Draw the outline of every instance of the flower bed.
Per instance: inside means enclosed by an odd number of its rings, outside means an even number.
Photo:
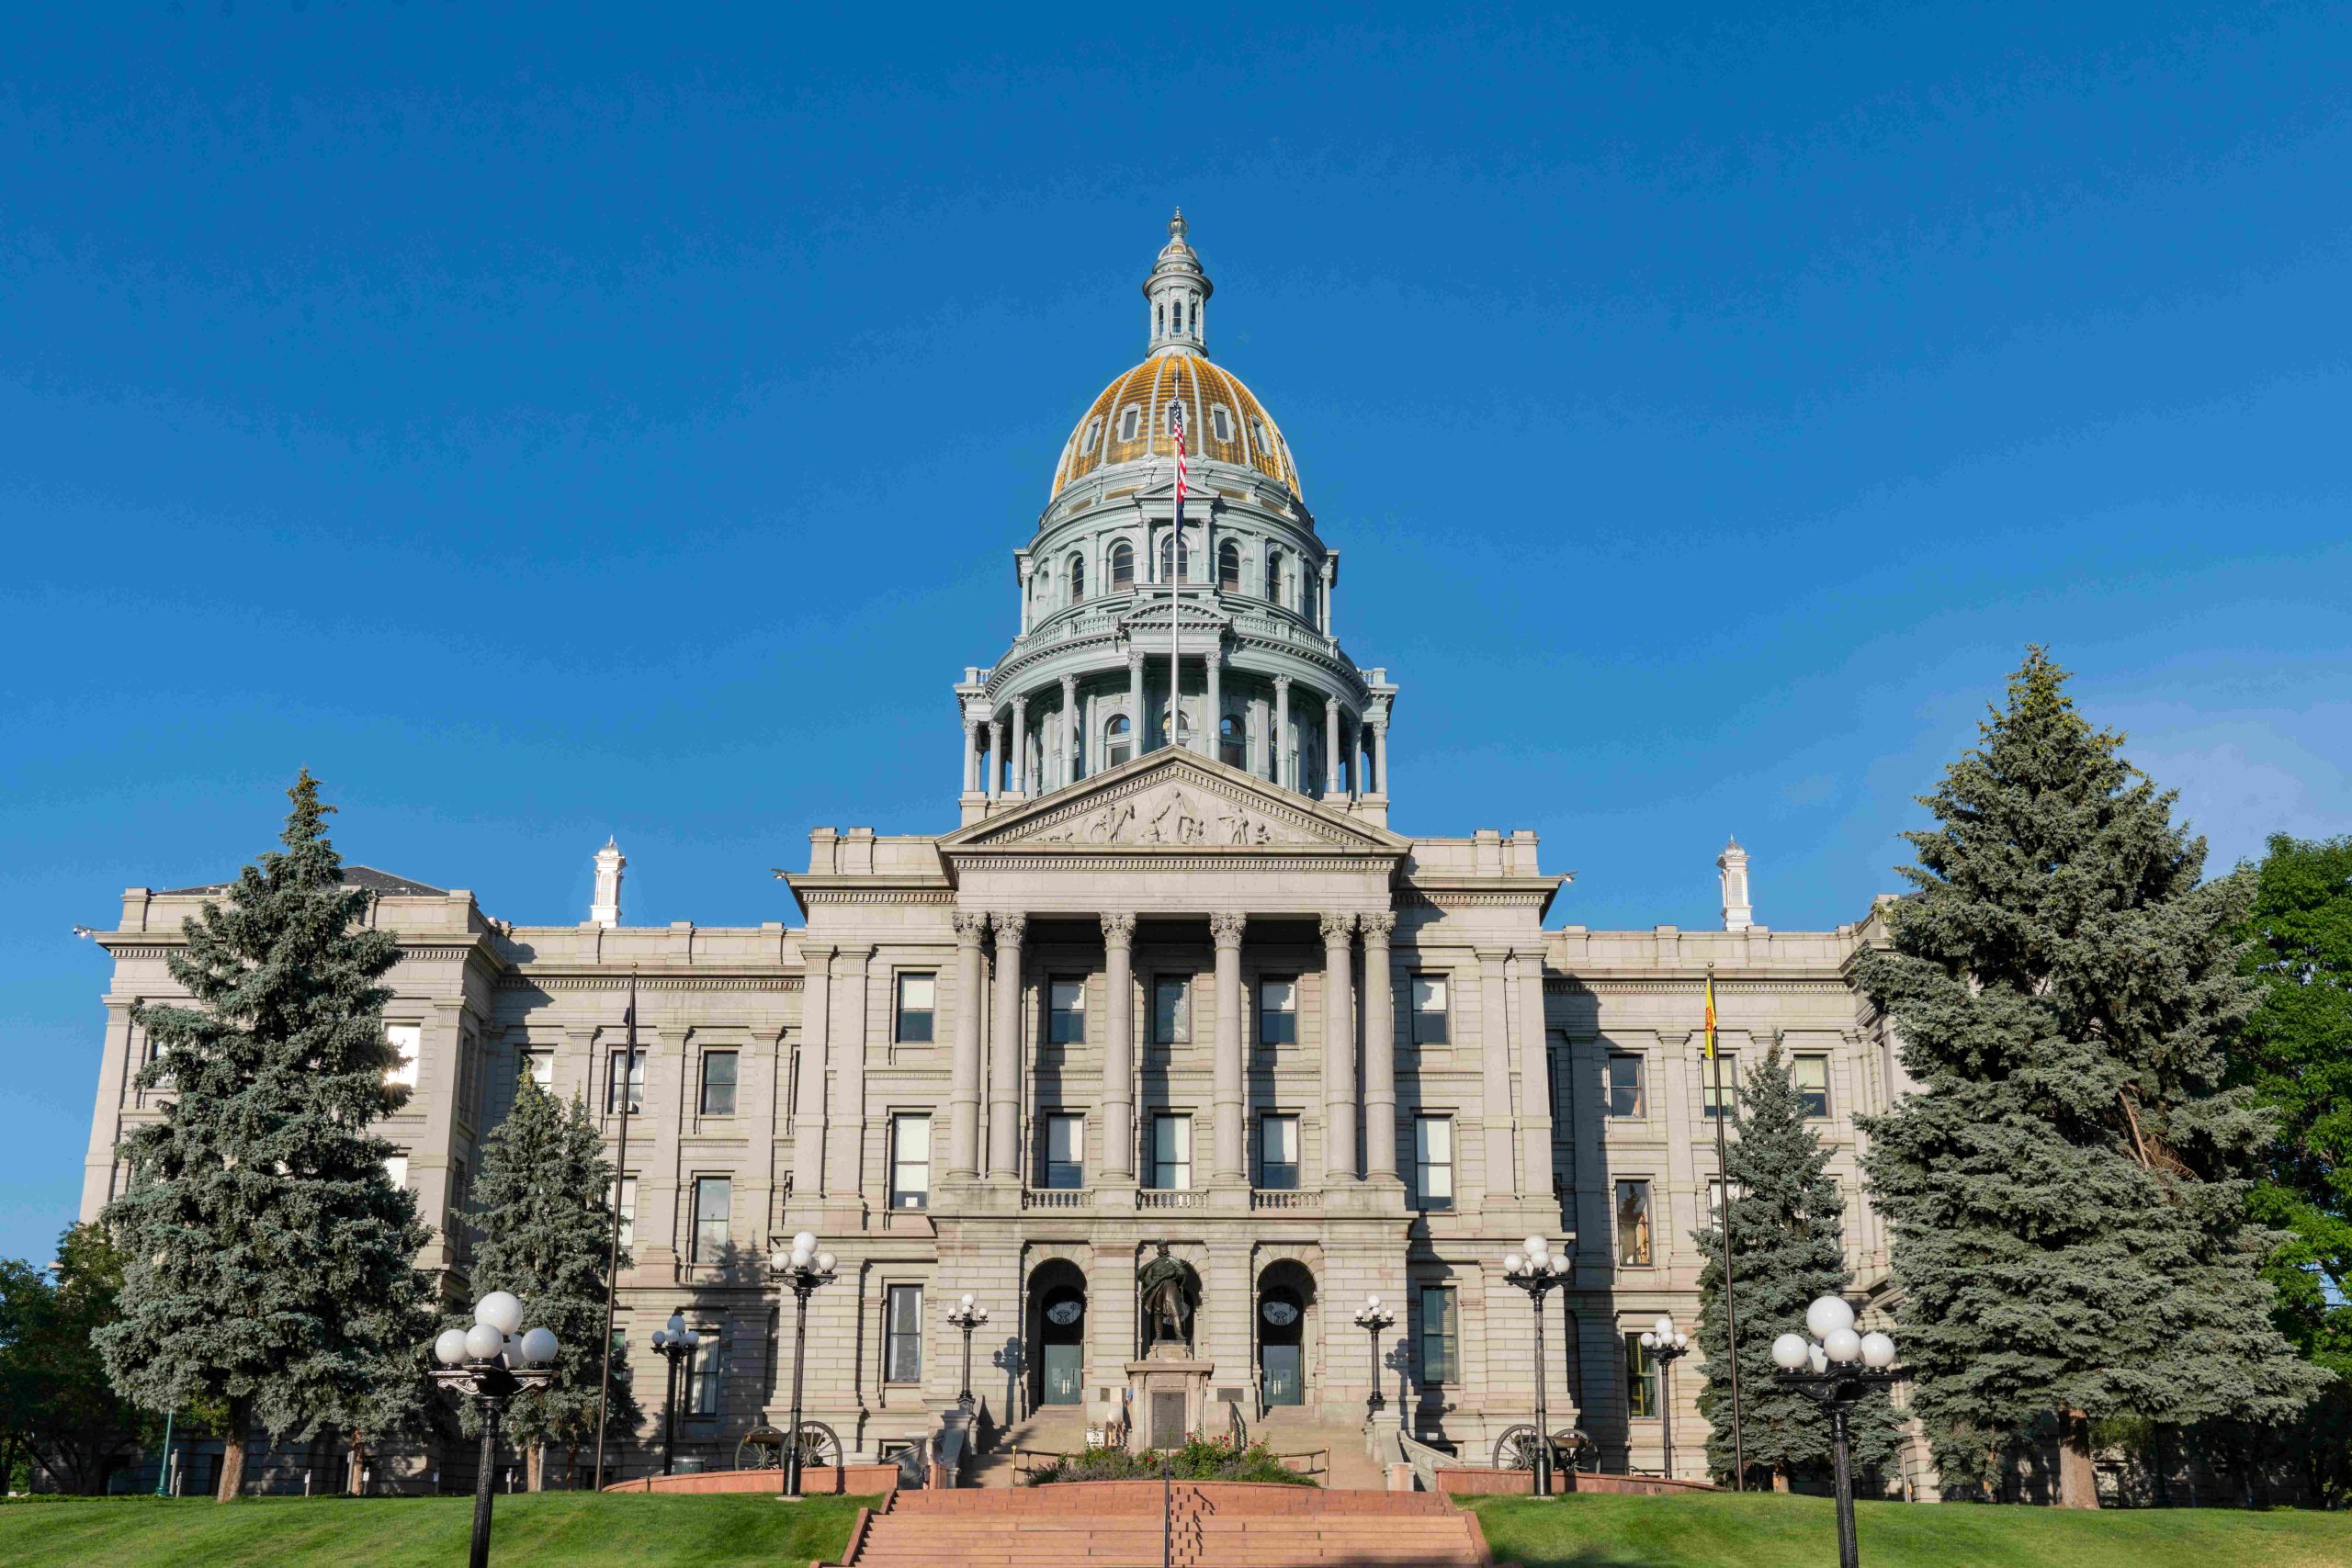
[[[1031,1473],[1030,1484],[1042,1485],[1060,1483],[1159,1480],[1165,1472],[1176,1481],[1250,1482],[1314,1487],[1317,1483],[1289,1469],[1261,1442],[1239,1448],[1220,1439],[1197,1439],[1180,1449],[1164,1451],[1130,1452],[1113,1449],[1095,1449],[1065,1457]]]

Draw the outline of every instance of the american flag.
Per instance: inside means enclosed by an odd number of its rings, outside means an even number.
[[[1186,429],[1184,409],[1181,401],[1172,401],[1169,406],[1170,429],[1174,442],[1176,461],[1175,496],[1177,518],[1181,528],[1182,511],[1188,480],[1188,470],[1186,459]]]

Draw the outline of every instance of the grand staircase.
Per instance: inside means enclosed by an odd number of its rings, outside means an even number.
[[[1455,1509],[1448,1498],[1432,1495],[1207,1483],[1175,1484],[1169,1494],[1172,1562],[1197,1568],[1487,1568],[1490,1562],[1474,1514]],[[857,1568],[929,1568],[950,1563],[988,1568],[1154,1568],[1162,1561],[1163,1493],[1160,1483],[1120,1482],[896,1494],[884,1510],[867,1517],[844,1562]]]

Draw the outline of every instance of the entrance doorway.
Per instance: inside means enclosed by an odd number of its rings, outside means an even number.
[[[1261,1274],[1256,1314],[1261,1404],[1266,1407],[1304,1404],[1306,1398],[1307,1317],[1313,1299],[1313,1281],[1306,1269],[1293,1260],[1272,1264]]]
[[[1082,1402],[1087,1303],[1084,1277],[1067,1260],[1057,1260],[1041,1267],[1032,1280],[1031,1341],[1037,1348],[1032,1400],[1037,1405],[1077,1405]]]

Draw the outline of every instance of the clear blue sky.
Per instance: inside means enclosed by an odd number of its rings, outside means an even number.
[[[2352,829],[2352,481],[2347,481],[2352,17],[2322,7],[1623,8],[1268,23],[1283,7],[1190,8],[1135,36],[1101,8],[863,9],[854,23],[769,7],[691,23],[667,10],[190,3],[16,8],[0,64],[0,1252],[41,1257],[74,1208],[95,1085],[106,961],[68,928],[114,923],[120,888],[217,879],[270,843],[299,765],[327,781],[345,856],[478,896],[509,919],[577,920],[606,834],[628,851],[633,921],[797,919],[769,867],[800,861],[812,824],[927,832],[952,825],[955,674],[996,657],[1012,628],[1012,569],[1074,418],[1143,344],[1138,283],[1178,202],[1217,284],[1212,344],[1282,419],[1327,536],[1346,552],[1340,628],[1352,654],[1401,681],[1394,785],[1403,830],[1535,828],[1547,867],[1578,873],[1554,919],[1605,928],[1714,920],[1713,855],[1731,831],[1753,851],[1759,919],[1785,930],[1856,919],[1903,854],[1894,835],[2031,638],[2079,672],[2076,691],[2233,861],[2270,832]]]

